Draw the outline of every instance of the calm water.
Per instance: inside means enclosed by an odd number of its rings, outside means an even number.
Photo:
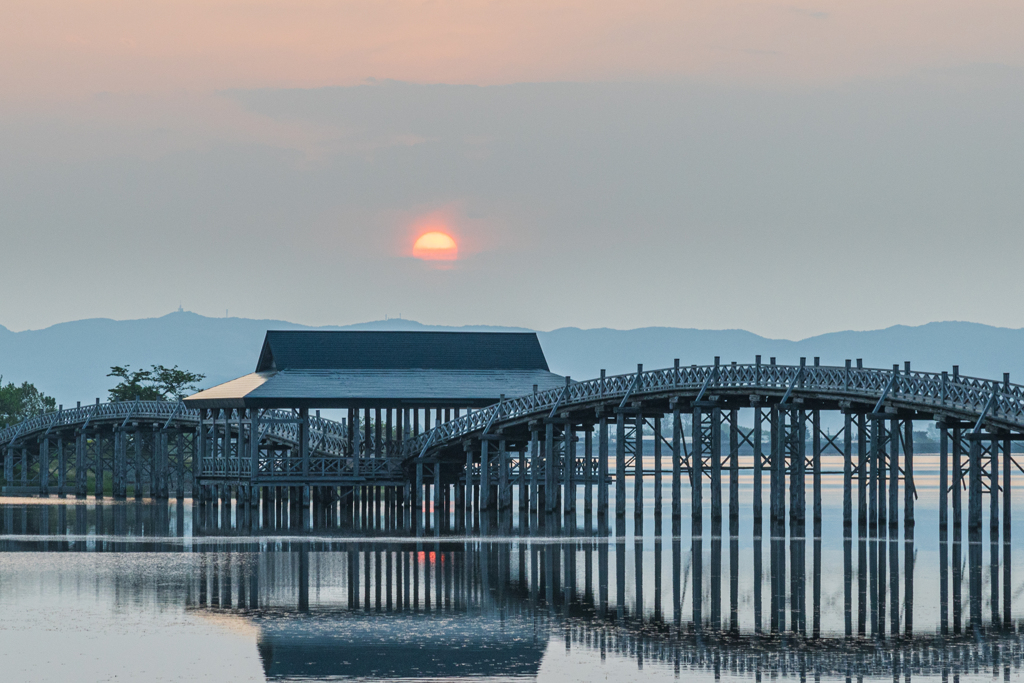
[[[396,530],[304,529],[287,524],[261,532],[250,516],[174,503],[0,499],[0,667],[4,681],[199,680],[506,680],[763,679],[1005,680],[1021,678],[1020,595],[1024,586],[1012,570],[1024,566],[1024,556],[989,543],[987,522],[981,543],[940,544],[936,525],[936,495],[922,472],[915,537],[843,537],[839,489],[827,489],[825,519],[820,539],[755,537],[746,503],[737,537],[714,537],[706,520],[704,538],[691,539],[686,518],[677,537],[667,516],[659,536],[652,509],[645,517],[644,534],[617,539],[588,533],[581,518],[574,530],[500,525],[486,537],[415,537]]]

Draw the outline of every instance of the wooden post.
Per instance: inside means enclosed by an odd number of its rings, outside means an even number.
[[[75,484],[76,492],[75,494],[77,499],[84,499],[87,494],[87,467],[85,453],[87,436],[83,429],[76,431],[75,474]],[[13,458],[11,451],[9,447],[8,452],[9,461]],[[8,477],[8,484],[10,484],[10,477]]]
[[[739,530],[739,434],[738,409],[731,409],[729,414],[730,440],[729,502],[730,536],[738,536]]]
[[[40,478],[40,483],[39,492],[41,497],[48,497],[49,493],[49,467],[50,463],[49,444],[49,437],[44,437],[40,444],[39,468]]]
[[[626,503],[626,464],[625,449],[626,443],[625,426],[626,414],[617,411],[616,418],[616,491],[615,512],[617,518],[624,518]]]
[[[677,402],[673,407],[672,455],[672,520],[681,519],[682,455],[682,427],[679,407]]]
[[[962,525],[962,518],[961,489],[963,485],[962,450],[962,437],[960,425],[956,424],[952,431],[953,442],[951,462],[952,468],[952,510],[953,514],[954,540],[958,542],[961,538],[960,530]]]
[[[844,450],[843,448],[844,460],[843,517],[844,530],[852,529],[852,416],[847,409],[844,416]],[[847,361],[847,367],[849,367],[849,361]]]
[[[530,428],[531,437],[530,442],[530,481],[529,510],[535,514],[541,507],[540,500],[540,494],[542,483],[540,478],[542,467],[541,445],[539,435],[539,431],[536,424],[531,423]]]
[[[574,515],[576,510],[576,441],[575,426],[571,421],[566,421],[563,457],[563,469],[564,491],[563,511],[565,515]]]
[[[634,451],[634,518],[642,518],[644,505],[643,484],[644,471],[643,470],[643,441],[644,419],[642,414],[638,408],[635,418]]]
[[[94,438],[95,460],[95,478],[94,485],[96,499],[102,499],[104,495],[104,473],[102,453],[102,437],[101,433],[98,429]]]
[[[979,532],[981,528],[982,500],[981,442],[979,434],[971,433],[969,457],[968,524],[969,532]]]
[[[870,468],[868,500],[868,516],[870,528],[876,528],[878,523],[878,495],[879,473],[881,462],[881,450],[880,443],[882,439],[883,423],[880,418],[872,417],[872,428],[870,448]]]
[[[471,528],[472,524],[473,511],[472,488],[473,466],[473,451],[469,443],[464,443],[465,461],[465,476],[463,497],[465,506],[465,511],[464,522],[467,529]]]
[[[134,497],[140,500],[143,496],[142,469],[143,471],[142,435],[137,426],[133,431],[134,463],[135,474],[134,491]]]
[[[662,490],[663,479],[662,466],[662,434],[661,425],[662,417],[661,414],[654,416],[653,423],[654,453],[654,512],[656,517],[660,518],[662,514],[663,493]]]
[[[13,447],[10,443],[5,451],[4,472],[4,481],[6,487],[14,487],[14,452]]]
[[[691,476],[691,512],[692,536],[697,537],[702,536],[702,526],[703,458],[703,445],[700,437],[702,410],[699,406],[694,406],[692,420]]]
[[[434,472],[434,515],[435,519],[434,526],[434,535],[439,535],[443,524],[446,520],[447,516],[447,501],[442,492],[441,463],[438,461],[433,464]]]
[[[913,527],[915,523],[915,501],[916,487],[914,479],[914,456],[913,423],[912,419],[906,419],[904,427],[904,523],[905,527]]]
[[[57,482],[58,494],[59,498],[64,498],[67,493],[65,489],[66,485],[67,466],[63,435],[58,436],[57,444],[58,454],[58,478]]]
[[[1000,480],[999,476],[1000,444],[1000,440],[993,438],[990,444],[990,463],[989,480],[990,502],[990,530],[997,539],[998,539],[1000,510],[999,501],[999,494]]]
[[[598,426],[598,518],[606,518],[608,514],[609,502],[608,482],[609,448],[608,421],[606,415],[602,414],[599,418]]]
[[[812,457],[813,514],[814,536],[820,537],[822,517],[822,491],[821,468],[822,451],[821,444],[821,425],[820,410],[816,409],[812,411],[812,424],[813,428],[812,445],[813,450]]]
[[[545,498],[544,513],[553,513],[557,511],[557,504],[558,470],[557,462],[558,458],[555,448],[554,431],[554,424],[548,420],[545,426]]]
[[[713,530],[712,534],[717,535],[714,530],[716,524],[720,522],[722,516],[721,475],[721,438],[720,433],[721,413],[719,408],[712,408],[710,453],[711,463],[711,513]]]
[[[481,513],[492,508],[495,502],[491,500],[491,488],[490,483],[492,478],[491,473],[491,467],[489,447],[489,442],[484,438],[480,443],[481,456],[480,461],[480,507]]]
[[[504,511],[511,509],[512,505],[512,485],[510,479],[510,460],[505,439],[499,440],[499,477],[498,506],[499,510]]]
[[[753,443],[753,499],[752,503],[754,531],[755,536],[760,535],[763,513],[763,457],[762,432],[763,410],[759,403],[755,403],[753,410],[754,423],[752,439]],[[757,356],[757,364],[760,368],[760,356]]]
[[[894,529],[898,528],[899,512],[899,464],[900,442],[900,426],[898,421],[894,419],[890,421],[889,452],[889,528]]]
[[[590,520],[592,515],[593,499],[593,424],[586,424],[584,432],[584,509],[586,519]]]

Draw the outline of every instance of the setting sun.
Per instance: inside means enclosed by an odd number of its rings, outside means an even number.
[[[456,260],[458,253],[458,248],[454,238],[443,232],[432,231],[421,235],[416,241],[413,247],[413,257],[428,260]]]

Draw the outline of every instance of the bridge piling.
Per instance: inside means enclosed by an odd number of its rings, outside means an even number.
[[[814,537],[820,537],[822,518],[822,487],[821,470],[822,448],[822,435],[820,410],[816,409],[811,411],[812,433],[812,510],[813,533]],[[815,358],[815,366],[818,366],[818,358]]]
[[[643,489],[644,473],[644,446],[643,435],[645,423],[643,413],[638,409],[635,414],[634,449],[634,519],[642,520],[644,508],[644,493]],[[642,521],[636,525],[642,534]],[[642,366],[638,366],[638,373],[642,373]]]
[[[615,507],[615,514],[617,519],[624,518],[626,505],[626,436],[625,427],[626,415],[620,410],[615,414],[616,424],[616,442]]]
[[[844,534],[849,535],[852,525],[852,475],[853,471],[852,456],[852,427],[853,423],[852,416],[848,409],[844,411],[843,444],[843,520]],[[849,368],[849,360],[846,367]]]
[[[737,409],[731,409],[729,413],[729,436],[730,440],[729,471],[729,510],[730,536],[735,537],[739,532],[739,439],[740,435],[739,426],[739,414]]]
[[[682,489],[682,442],[683,438],[680,412],[677,400],[671,404],[672,410],[672,444],[671,448],[672,468],[672,500],[671,514],[674,524],[681,519],[682,511],[681,493]],[[678,359],[676,359],[676,368],[678,376]]]
[[[593,424],[584,424],[584,514],[585,520],[589,523],[592,518],[593,506],[593,467],[594,463],[593,454]]]
[[[608,419],[606,414],[602,412],[598,418],[598,500],[597,509],[598,519],[606,524],[609,511],[609,493],[608,489],[609,467],[609,446]]]
[[[44,436],[40,443],[39,470],[40,482],[39,495],[44,498],[49,496],[50,451],[49,450],[50,441],[48,436]]]

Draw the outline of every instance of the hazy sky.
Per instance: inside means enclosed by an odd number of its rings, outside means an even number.
[[[343,324],[400,315],[429,323],[510,325],[546,329],[566,326],[743,328],[791,339],[828,331],[956,319],[1024,327],[1024,281],[1018,272],[1024,232],[1024,2],[737,1],[419,2],[296,0],[180,0],[126,1],[4,0],[0,28],[0,324],[16,330],[86,317],[149,318],[182,306],[202,314],[286,319],[307,324]],[[449,268],[411,258],[412,242],[426,226],[443,226],[459,241],[459,259]]]

